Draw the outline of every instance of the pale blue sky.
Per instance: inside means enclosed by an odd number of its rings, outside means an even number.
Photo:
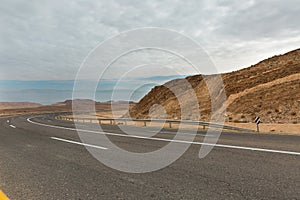
[[[32,80],[34,81],[6,80],[0,80],[0,102],[34,102],[44,104],[51,104],[64,101],[64,100],[72,98],[73,87],[74,81],[70,80],[48,80],[40,81]],[[137,101],[141,98],[155,86],[162,84],[169,80],[177,78],[183,78],[183,76],[156,76],[146,78],[122,80],[118,85],[118,79],[104,80],[99,83],[94,100],[101,101],[108,101],[112,99],[116,101],[121,100],[126,100]],[[91,89],[93,85],[98,83],[92,81],[80,81],[80,83],[84,88],[79,92],[82,97],[89,96],[90,93],[95,93]]]

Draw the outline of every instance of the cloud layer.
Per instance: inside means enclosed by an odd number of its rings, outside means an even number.
[[[74,79],[79,66],[88,53],[99,43],[112,36],[126,30],[141,27],[159,27],[172,29],[188,35],[200,43],[210,56],[220,72],[236,70],[253,64],[264,58],[298,48],[300,43],[300,9],[298,0],[272,0],[257,1],[253,0],[247,1],[229,0],[223,1],[219,0],[189,1],[172,0],[160,1],[156,0],[148,1],[138,1],[130,0],[110,1],[98,0],[93,1],[73,0],[45,1],[35,0],[31,1],[19,0],[14,1],[2,0],[0,10],[0,79],[13,80],[70,80]]]

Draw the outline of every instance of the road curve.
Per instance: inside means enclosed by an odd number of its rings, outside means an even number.
[[[219,139],[218,144],[208,156],[203,159],[198,158],[199,150],[206,132],[200,132],[187,152],[175,162],[166,168],[154,172],[142,174],[133,174],[116,171],[104,165],[89,154],[85,147],[98,148],[104,151],[110,151],[104,146],[98,146],[81,142],[71,122],[57,121],[50,115],[31,118],[34,116],[26,116],[4,119],[0,119],[0,187],[10,199],[299,199],[300,195],[300,148],[300,137],[294,136],[261,135],[251,134],[223,133]],[[154,129],[130,127],[135,137],[123,137],[117,126],[105,125],[104,130],[115,144],[127,150],[137,152],[148,152],[163,147],[173,136],[172,130],[164,130],[154,137],[163,139],[148,139],[144,137]],[[80,128],[85,129],[87,125],[83,124]],[[185,136],[181,136],[183,141]]]

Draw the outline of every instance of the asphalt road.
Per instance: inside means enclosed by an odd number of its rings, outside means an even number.
[[[78,136],[77,132],[73,130],[74,126],[71,122],[57,121],[49,116],[31,118],[31,122],[27,120],[30,116],[26,116],[0,120],[0,187],[10,199],[300,199],[300,137],[294,136],[259,135],[252,134],[222,133],[217,145],[204,159],[199,159],[199,150],[206,132],[200,132],[188,150],[176,161],[170,165],[158,171],[137,174],[121,172],[106,166],[93,157],[81,143]],[[149,152],[164,147],[175,135],[169,130],[163,130],[153,137],[162,139],[144,139],[153,129],[129,127],[134,137],[121,137],[122,131],[116,126],[107,125],[103,127],[105,131],[111,133],[108,137],[113,143],[122,148],[134,152]],[[82,124],[81,129],[94,129]],[[111,151],[104,146],[98,151]],[[187,136],[183,135],[181,139],[183,142]]]

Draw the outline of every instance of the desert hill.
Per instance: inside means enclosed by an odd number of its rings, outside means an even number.
[[[5,109],[11,109],[26,108],[34,108],[42,106],[41,104],[29,102],[0,102],[0,110]]]
[[[135,104],[134,102],[120,101],[97,102],[93,100],[87,99],[76,99],[72,100],[67,100],[60,102],[55,103],[51,105],[43,105],[35,103],[28,102],[24,103],[17,102],[0,102],[0,117],[7,116],[12,116],[28,114],[56,113],[65,112],[69,113],[73,111],[72,103],[76,103],[74,112],[75,111],[83,112],[87,112],[91,110],[95,107],[97,114],[102,117],[112,117],[111,110],[113,105],[114,110],[121,115],[126,112],[128,103],[131,106]]]
[[[263,122],[268,123],[300,123],[300,48],[285,54],[271,57],[247,68],[229,73],[221,74],[225,87],[227,97],[226,106],[227,104],[226,121],[243,122],[251,122],[255,116],[260,116]],[[164,85],[155,87],[130,110],[131,117],[136,118],[149,118],[149,110],[151,110],[151,116],[157,118],[161,117],[161,112],[156,104],[163,106],[169,119],[181,119],[180,107],[176,98],[169,88],[180,88],[184,80],[182,78],[165,83]],[[185,78],[191,85],[197,96],[201,115],[201,120],[208,121],[210,117],[211,102],[207,87],[202,75],[196,75]],[[189,94],[191,91],[186,88],[181,88],[181,94],[186,103],[181,106],[189,106],[191,111],[187,118],[194,119],[194,112],[196,112],[193,105],[189,102]],[[214,79],[214,75],[206,76],[210,79]]]

